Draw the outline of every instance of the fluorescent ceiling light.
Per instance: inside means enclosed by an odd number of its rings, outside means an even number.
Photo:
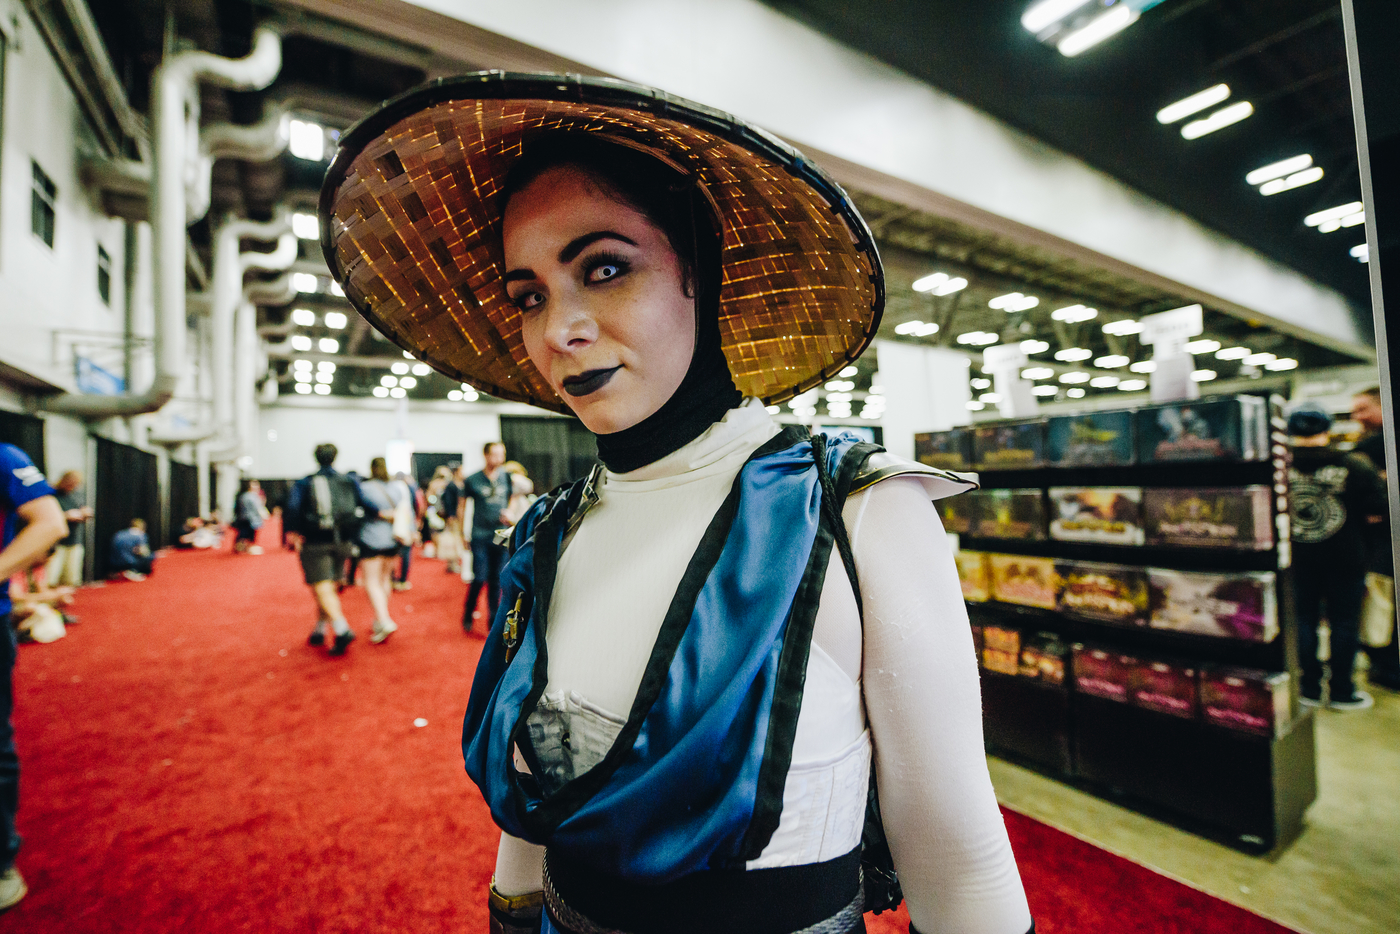
[[[957,343],[962,345],[985,346],[997,343],[999,339],[998,335],[991,332],[975,331],[959,335],[956,339]]]
[[[1052,396],[1058,394],[1059,388],[1053,385],[1039,385],[1032,388],[1033,395],[1040,396]]]
[[[971,387],[974,389],[986,389],[991,387],[993,381],[983,378],[975,378],[971,380]]]
[[[1133,373],[1150,373],[1154,372],[1157,366],[1155,361],[1151,360],[1146,360],[1133,363],[1129,368]]]
[[[915,281],[912,285],[912,289],[917,292],[926,293],[930,292],[940,296],[950,294],[966,287],[969,281],[961,277],[951,277],[947,274],[939,272],[925,276]]]
[[[295,213],[292,217],[292,226],[293,232],[299,239],[314,240],[319,240],[319,224],[316,215],[301,213]]]
[[[314,377],[311,371],[307,370],[296,370],[293,375],[294,380],[299,383],[304,382],[312,382]]]
[[[1051,313],[1051,317],[1055,320],[1067,323],[1079,323],[1097,318],[1098,310],[1079,304],[1059,308]]]
[[[1247,101],[1240,101],[1222,108],[1202,119],[1189,122],[1182,127],[1181,134],[1185,139],[1193,140],[1248,118],[1254,111],[1251,103]]]
[[[324,319],[325,324],[328,328],[335,329],[342,329],[347,325],[348,321],[347,317],[344,313],[332,311],[325,314]]]
[[[1139,391],[1147,387],[1147,381],[1139,379],[1130,379],[1121,381],[1116,388],[1121,391],[1130,392],[1135,391]]]
[[[338,297],[345,297],[345,293],[342,287],[338,281],[332,280],[330,283],[329,290],[332,295]]]
[[[1062,350],[1055,353],[1055,359],[1064,362],[1078,362],[1089,359],[1093,356],[1093,352],[1086,348],[1075,347]]]
[[[1061,54],[1067,57],[1074,57],[1132,25],[1139,17],[1139,12],[1120,2],[1081,27],[1067,34],[1058,42],[1057,47]]]
[[[1315,166],[1292,174],[1286,177],[1266,182],[1260,188],[1260,193],[1265,196],[1271,195],[1294,189],[1320,180],[1324,176],[1323,168]]]
[[[1218,374],[1214,370],[1202,369],[1191,372],[1191,380],[1198,382],[1204,382],[1216,379]]]
[[[299,382],[294,385],[295,391],[300,394],[309,394],[312,392],[310,383]]]
[[[1070,371],[1059,376],[1059,382],[1067,384],[1081,384],[1089,381],[1091,377],[1089,373],[1082,371]]]
[[[1029,310],[1037,306],[1040,300],[1036,297],[1025,295],[1019,292],[1015,292],[992,298],[988,303],[989,307],[1011,313]]]
[[[1311,227],[1318,227],[1327,222],[1344,218],[1359,212],[1364,213],[1364,205],[1360,202],[1353,202],[1310,214],[1304,218],[1304,225]]]
[[[397,385],[398,383],[397,377],[388,374],[381,376],[380,382],[382,387],[392,387]]]
[[[895,328],[895,334],[920,337],[931,336],[939,331],[939,325],[935,323],[919,321],[903,322]]]
[[[1296,369],[1300,363],[1296,359],[1290,358],[1281,358],[1265,365],[1266,370],[1275,372]]]
[[[303,335],[293,335],[290,340],[293,349],[299,351],[309,351],[313,345],[310,337]]]
[[[1085,392],[1084,388],[1074,387],[1066,390],[1066,395],[1070,398],[1078,399],[1085,397]]]
[[[1000,400],[1000,395],[994,392],[989,392],[979,395],[979,401],[989,404],[997,404]]]
[[[1049,349],[1049,344],[1045,341],[1034,339],[1021,341],[1020,349],[1029,355],[1041,353]]]
[[[419,363],[412,366],[411,371],[413,375],[422,377],[430,375],[431,369],[428,365]]]
[[[400,387],[394,387],[389,390],[390,397],[395,398],[404,398],[406,395],[406,390]]]
[[[336,363],[329,361],[321,361],[317,363],[316,368],[318,372],[333,373],[336,371]]]
[[[1353,247],[1349,251],[1349,255],[1356,259],[1360,262],[1364,264],[1369,262],[1369,248],[1368,243],[1363,243]]]
[[[321,338],[318,342],[318,347],[321,352],[333,354],[339,352],[339,342],[333,338]]]
[[[307,327],[315,325],[316,321],[315,313],[311,309],[303,308],[294,308],[291,315],[293,323],[299,326]]]
[[[1236,346],[1217,351],[1215,355],[1217,359],[1224,360],[1240,360],[1249,356],[1252,352],[1249,348],[1241,346]]]
[[[292,155],[298,158],[310,161],[323,161],[325,152],[325,131],[319,124],[293,119],[288,124],[288,148]]]
[[[980,411],[985,408],[985,404],[976,400],[971,400],[964,404],[966,408],[971,411]]]
[[[1104,333],[1116,336],[1127,336],[1140,333],[1145,329],[1140,322],[1129,319],[1122,319],[1104,324],[1102,328]]]
[[[334,381],[334,373],[323,371],[318,371],[315,376],[315,381],[318,383],[324,383],[328,384]]]
[[[854,383],[847,380],[831,380],[826,383],[823,388],[829,392],[849,392],[854,389]]]
[[[413,376],[404,376],[399,381],[399,385],[406,389],[410,389],[416,387],[417,381]]]
[[[308,293],[315,293],[318,289],[318,278],[314,274],[306,273],[293,273],[292,278],[292,285],[297,292]]]
[[[313,363],[309,360],[300,358],[293,361],[293,370],[306,370],[308,371],[313,369]]]
[[[1231,91],[1228,85],[1221,83],[1168,105],[1157,112],[1156,119],[1160,124],[1169,125],[1222,102],[1229,98]],[[1249,184],[1258,184],[1252,180]]]
[[[384,398],[388,396],[389,390],[382,386],[377,386],[372,389],[372,395],[378,398]]]
[[[847,366],[838,373],[839,378],[848,378],[857,375],[859,371],[858,367],[854,366]]]
[[[391,365],[391,371],[397,375],[403,375],[410,372],[410,366],[406,363],[396,362]]]
[[[1118,376],[1099,376],[1090,380],[1090,385],[1095,388],[1115,388],[1121,380]]]
[[[826,395],[827,404],[850,403],[853,399],[852,394],[847,392],[833,392]]]
[[[462,392],[458,389],[448,390],[447,397],[448,401],[462,401]],[[769,411],[771,412],[778,407],[769,407]]]
[[[1042,0],[1027,8],[1021,18],[1022,27],[1032,33],[1038,33],[1062,20],[1067,16],[1088,4],[1091,0]]]
[[[1201,354],[1214,352],[1219,350],[1222,345],[1217,341],[1209,339],[1200,339],[1186,343],[1184,348],[1187,353],[1194,354]]]
[[[1031,367],[1021,371],[1021,377],[1025,379],[1034,380],[1046,379],[1054,376],[1054,370],[1049,367]]]
[[[1265,182],[1281,178],[1312,166],[1313,161],[1310,154],[1302,154],[1255,169],[1246,175],[1246,183],[1252,186],[1259,185]]]
[[[1112,369],[1124,366],[1130,364],[1130,358],[1126,356],[1117,354],[1110,354],[1095,359],[1094,366],[1107,369]]]
[[[1277,356],[1271,353],[1263,352],[1258,352],[1242,358],[1242,363],[1246,365],[1257,366],[1263,366],[1276,360]]]
[[[331,393],[331,388],[329,385],[317,383],[314,387],[315,394],[327,395]]]

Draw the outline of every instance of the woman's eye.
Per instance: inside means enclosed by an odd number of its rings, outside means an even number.
[[[528,291],[521,294],[514,299],[514,304],[522,310],[528,310],[539,305],[543,302],[544,298],[542,294],[536,291]]]
[[[597,266],[590,270],[588,278],[590,282],[599,282],[614,278],[621,273],[621,269],[618,265],[611,263],[605,263]]]

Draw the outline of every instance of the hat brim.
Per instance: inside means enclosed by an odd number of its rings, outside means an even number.
[[[566,413],[569,409],[527,357],[521,333],[521,313],[505,294],[500,230],[501,192],[505,178],[533,137],[562,132],[595,133],[650,152],[692,175],[715,209],[721,232],[720,334],[724,354],[739,391],[771,403],[790,398],[832,377],[866,348],[878,327],[884,303],[883,273],[870,231],[841,187],[792,147],[730,115],[647,88],[594,77],[485,72],[434,81],[388,102],[346,132],[324,182],[320,204],[322,247],[328,266],[357,310],[390,339],[440,372],[497,397]]]

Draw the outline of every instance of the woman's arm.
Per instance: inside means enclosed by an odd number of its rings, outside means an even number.
[[[913,478],[893,478],[877,484],[848,502],[845,514],[852,539],[863,602],[864,655],[862,665],[865,700],[874,743],[878,790],[885,827],[912,921],[921,934],[1026,934],[1032,919],[988,773],[983,744],[980,685],[968,620],[948,540],[923,484]]]

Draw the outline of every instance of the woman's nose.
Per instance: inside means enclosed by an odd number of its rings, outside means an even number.
[[[556,353],[575,353],[589,346],[597,339],[598,331],[596,323],[584,304],[565,294],[554,297],[546,306],[546,340]]]

